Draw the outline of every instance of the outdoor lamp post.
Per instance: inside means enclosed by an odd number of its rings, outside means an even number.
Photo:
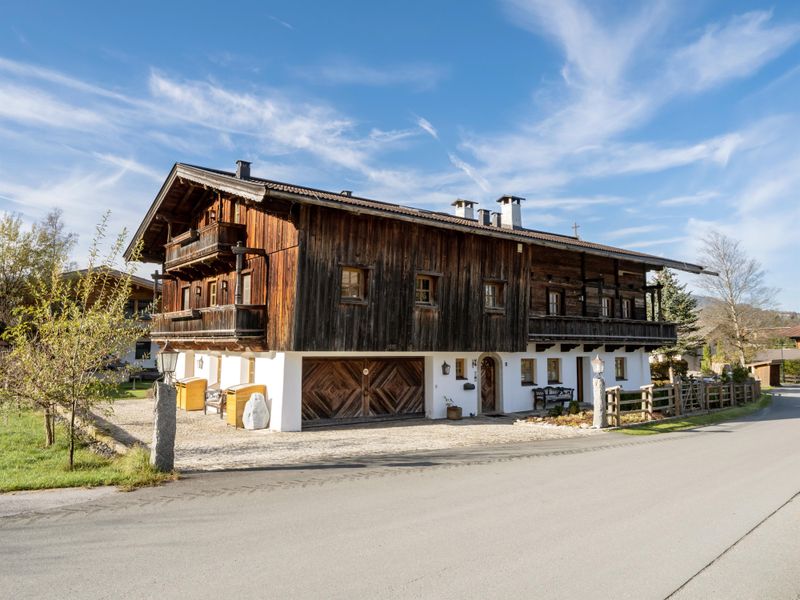
[[[603,376],[605,363],[598,355],[591,361],[592,370],[594,375],[593,380],[593,427],[598,429],[607,427],[606,407],[605,398],[605,384]]]
[[[164,377],[164,382],[167,384],[173,384],[173,376],[176,369],[179,352],[169,349],[168,344],[157,354],[156,361],[158,370]]]

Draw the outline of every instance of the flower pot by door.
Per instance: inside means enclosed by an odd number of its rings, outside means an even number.
[[[462,417],[462,408],[458,406],[448,406],[447,409],[447,420],[460,420]]]

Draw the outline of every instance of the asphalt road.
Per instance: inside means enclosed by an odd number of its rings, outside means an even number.
[[[70,506],[0,518],[0,595],[4,598],[604,598],[800,599],[800,394],[794,392],[755,417],[695,431],[637,438],[616,434],[560,441],[358,461],[307,468],[194,475],[173,485],[102,497]]]

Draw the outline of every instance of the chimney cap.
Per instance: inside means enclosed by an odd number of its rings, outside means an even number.
[[[520,202],[525,200],[525,198],[517,196],[507,194],[500,197],[497,201],[499,203],[515,203],[519,204]]]
[[[342,190],[340,193],[340,195],[348,197],[351,197],[353,192],[351,191],[353,190]]]
[[[237,167],[236,172],[236,177],[240,179],[250,179],[250,170],[251,162],[243,160],[237,160],[236,163]]]
[[[452,205],[450,206],[473,206],[479,203],[474,201],[458,198],[450,204]]]

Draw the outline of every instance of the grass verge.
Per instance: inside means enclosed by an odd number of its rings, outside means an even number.
[[[0,492],[67,487],[92,487],[104,485],[116,485],[125,490],[130,490],[139,487],[155,485],[167,480],[175,479],[176,474],[156,472],[149,464],[149,453],[143,448],[134,449],[124,456],[106,457],[96,454],[82,444],[76,448],[75,466],[72,471],[68,470],[68,431],[62,423],[57,424],[56,445],[46,449],[43,444],[43,417],[39,412],[25,411],[19,413],[14,412],[0,417]]]
[[[742,417],[767,407],[771,401],[771,397],[763,393],[761,400],[741,406],[725,409],[710,413],[697,415],[661,422],[654,422],[620,429],[619,432],[631,435],[649,435],[683,430],[710,425]]]
[[[113,395],[114,399],[121,399],[136,398],[138,399],[147,398],[153,385],[153,382],[147,381],[136,381],[134,390],[134,382],[125,382],[118,385]]]

